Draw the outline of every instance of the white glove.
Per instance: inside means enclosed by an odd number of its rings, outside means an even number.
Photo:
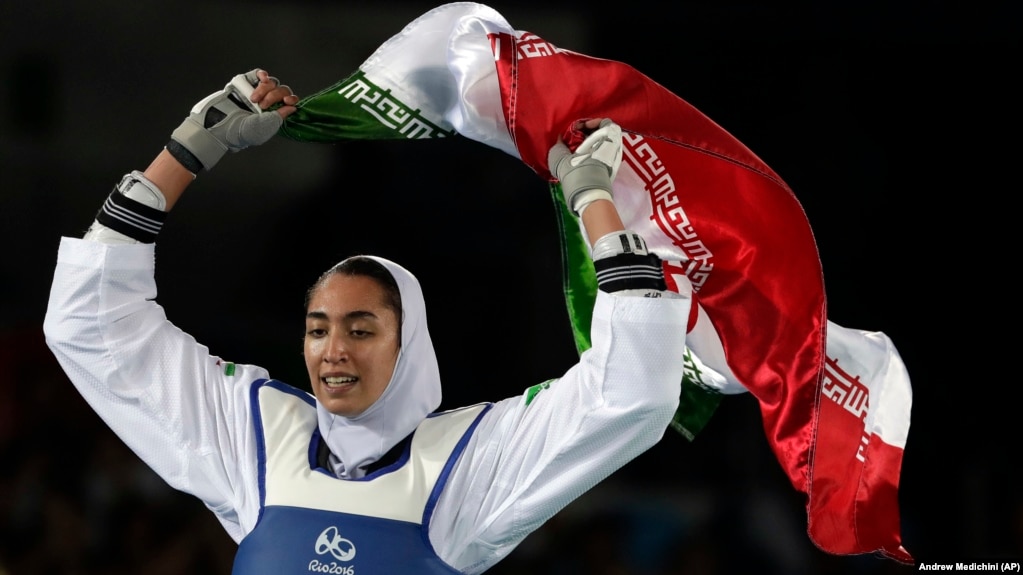
[[[552,173],[560,180],[568,207],[578,216],[588,204],[597,199],[613,200],[612,191],[612,183],[622,162],[622,134],[620,126],[605,117],[600,123],[598,129],[589,135],[577,148],[573,154],[560,139],[550,150],[548,156],[548,165]]]
[[[223,89],[208,96],[194,105],[189,115],[172,134],[168,150],[187,168],[195,174],[201,169],[210,171],[227,151],[236,152],[248,147],[265,143],[277,133],[284,120],[278,113],[263,111],[249,99],[259,81],[256,68],[249,72],[235,76]]]

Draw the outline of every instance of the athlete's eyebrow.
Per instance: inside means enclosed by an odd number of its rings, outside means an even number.
[[[348,320],[362,318],[379,319],[377,315],[369,311],[363,310],[354,310],[343,315],[343,318]],[[329,318],[328,314],[322,311],[315,310],[307,312],[306,317],[308,319],[328,320]]]
[[[369,311],[363,310],[356,310],[349,312],[343,316],[346,320],[365,318],[374,319],[378,319],[377,315]]]

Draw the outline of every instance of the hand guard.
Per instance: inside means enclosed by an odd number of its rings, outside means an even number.
[[[587,204],[598,199],[612,200],[612,183],[616,175],[622,159],[622,135],[620,126],[606,118],[601,121],[598,129],[588,136],[577,148],[573,154],[561,139],[550,150],[548,156],[548,165],[552,173],[560,180],[567,204],[576,216],[580,215]]]
[[[189,115],[172,134],[168,149],[186,168],[196,174],[201,168],[210,171],[227,151],[236,152],[251,146],[265,143],[277,133],[283,122],[281,115],[273,112],[265,113],[249,99],[259,81],[255,70],[235,76],[222,90],[209,95],[194,106]]]

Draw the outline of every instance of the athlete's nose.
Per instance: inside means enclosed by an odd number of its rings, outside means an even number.
[[[324,361],[331,363],[335,363],[347,361],[348,357],[347,343],[342,335],[332,332],[328,337],[327,347],[324,356]]]

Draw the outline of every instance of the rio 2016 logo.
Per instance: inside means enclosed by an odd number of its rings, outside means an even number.
[[[349,540],[342,537],[335,526],[326,528],[318,537],[314,547],[315,552],[319,555],[329,554],[339,561],[347,562],[353,560],[356,554],[355,545]],[[308,568],[310,572],[334,575],[355,575],[354,565],[344,566],[335,562],[323,563],[315,559],[309,563]]]
[[[321,573],[333,575],[355,575],[355,569],[353,565],[343,566],[335,562],[323,563],[314,559],[309,563],[308,570],[314,573]]]

